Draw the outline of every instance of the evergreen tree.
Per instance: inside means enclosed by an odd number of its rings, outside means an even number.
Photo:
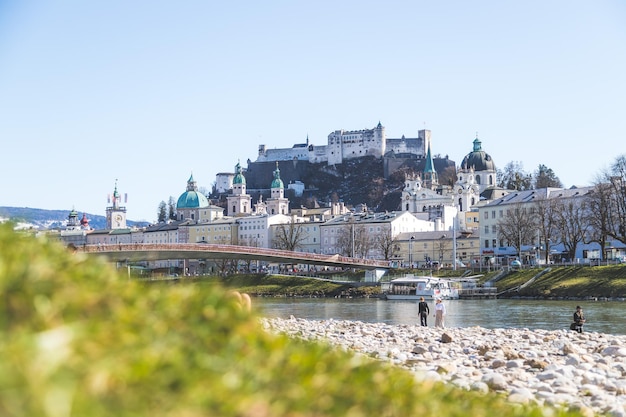
[[[557,188],[562,188],[563,185],[552,169],[547,167],[546,165],[540,164],[534,174],[534,187],[535,189],[552,187]]]
[[[167,214],[166,211],[166,205],[165,201],[161,201],[159,204],[157,214],[157,219],[159,223],[164,222],[165,222]]]

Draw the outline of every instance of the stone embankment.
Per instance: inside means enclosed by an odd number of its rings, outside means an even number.
[[[263,326],[268,330],[308,340],[321,340],[342,348],[382,360],[415,372],[417,378],[453,384],[463,389],[485,392],[492,391],[505,393],[511,402],[556,406],[579,410],[585,415],[602,414],[612,416],[626,417],[626,337],[593,332],[580,334],[572,331],[559,330],[555,331],[520,329],[488,329],[479,327],[442,329],[415,325],[395,325],[333,320],[313,321],[291,317],[290,319],[262,318]]]

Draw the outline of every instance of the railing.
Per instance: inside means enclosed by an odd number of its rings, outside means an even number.
[[[254,254],[262,256],[281,258],[287,258],[302,262],[313,261],[328,263],[359,265],[364,265],[382,268],[390,268],[387,261],[346,257],[338,255],[325,255],[306,252],[299,252],[276,249],[262,248],[246,246],[196,243],[198,244],[156,244],[134,243],[107,244],[85,245],[76,249],[87,253],[110,252],[171,251],[181,252],[190,251],[196,252],[200,251],[247,255]]]

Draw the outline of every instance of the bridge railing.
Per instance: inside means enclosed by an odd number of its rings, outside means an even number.
[[[287,258],[294,258],[303,262],[310,261],[331,262],[347,264],[377,266],[383,268],[389,268],[389,263],[385,261],[370,259],[345,257],[337,254],[333,255],[327,255],[305,252],[291,251],[276,249],[234,245],[196,243],[192,244],[185,243],[173,244],[129,243],[121,243],[117,244],[105,244],[87,245],[77,248],[87,253],[102,252],[129,251],[197,251],[199,250],[235,254],[254,254]]]

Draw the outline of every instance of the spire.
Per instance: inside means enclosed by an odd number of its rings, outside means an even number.
[[[424,173],[431,173],[435,172],[434,167],[434,163],[432,158],[430,144],[429,144],[427,152],[426,161],[426,165],[424,171]]]
[[[197,186],[196,182],[193,177],[193,174],[191,173],[190,177],[187,182],[187,191],[197,191]]]

